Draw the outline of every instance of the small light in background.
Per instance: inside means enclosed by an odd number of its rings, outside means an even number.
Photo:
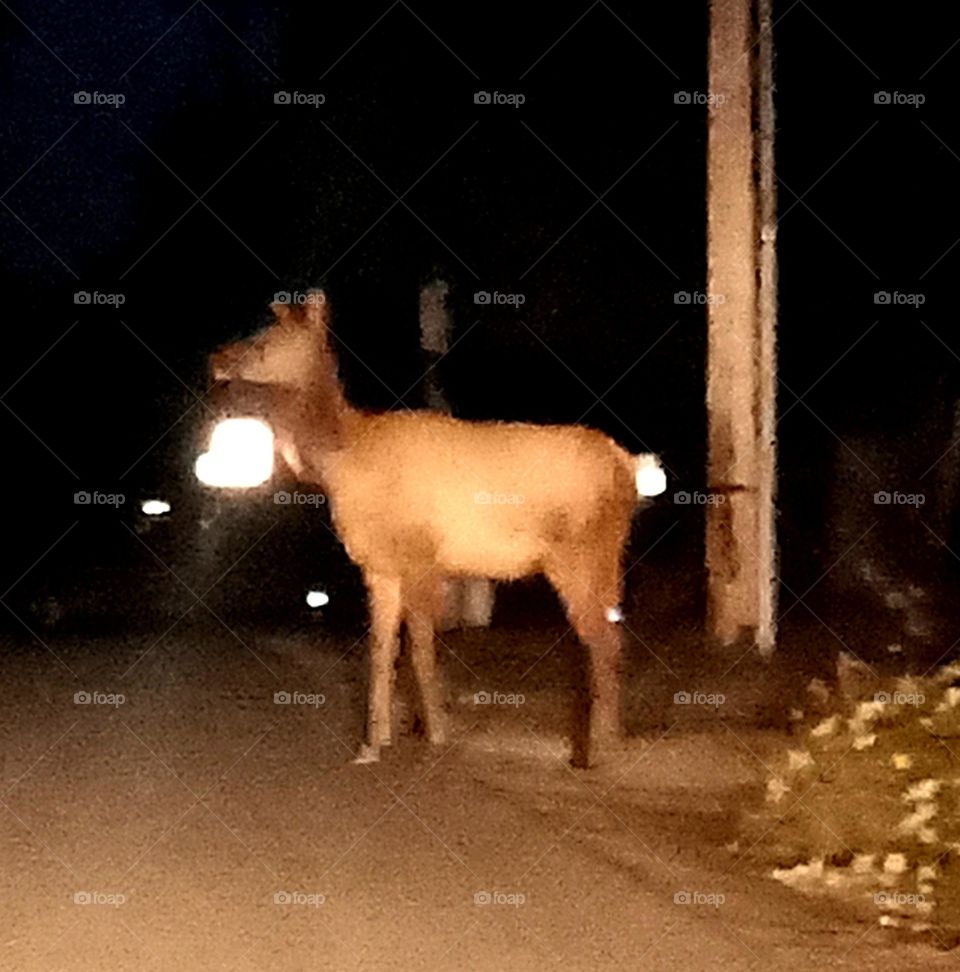
[[[250,488],[264,484],[273,474],[274,445],[272,429],[266,423],[254,418],[225,419],[215,426],[211,438],[209,451],[197,457],[195,468],[196,477],[205,485],[217,487]]]
[[[165,501],[157,499],[145,500],[141,505],[141,509],[144,514],[150,516],[159,516],[170,512],[171,508],[170,504]]]
[[[328,604],[330,599],[325,592],[317,590],[309,590],[306,595],[306,602],[309,607],[314,608],[322,607]]]

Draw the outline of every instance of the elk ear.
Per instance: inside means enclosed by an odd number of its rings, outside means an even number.
[[[291,315],[291,305],[287,302],[276,301],[271,303],[270,307],[279,323],[287,323]]]
[[[327,328],[329,321],[329,308],[324,290],[312,290],[307,294],[303,307],[304,319],[308,325],[319,328]]]

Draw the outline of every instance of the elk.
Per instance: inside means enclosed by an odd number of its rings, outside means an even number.
[[[588,766],[620,737],[622,553],[640,493],[640,475],[652,468],[663,475],[655,455],[631,455],[603,433],[582,426],[466,421],[433,411],[367,412],[349,405],[341,386],[329,328],[329,306],[322,293],[313,293],[304,304],[273,303],[274,322],[261,334],[222,347],[209,357],[214,381],[237,380],[271,386],[271,414],[278,450],[299,480],[319,486],[328,497],[334,527],[350,558],[360,567],[369,596],[370,636],[366,739],[357,761],[375,761],[392,739],[392,698],[402,625],[406,625],[424,732],[430,744],[444,744],[448,732],[434,639],[445,578],[467,575],[512,580],[542,572],[559,594],[572,627],[589,651],[589,709],[581,738],[574,741],[574,763]]]

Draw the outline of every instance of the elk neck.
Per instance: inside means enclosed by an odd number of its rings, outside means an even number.
[[[297,381],[273,386],[272,419],[280,450],[286,456],[291,447],[298,460],[299,468],[293,469],[303,481],[324,485],[327,456],[346,448],[351,438],[351,432],[362,419],[362,413],[349,404],[338,379],[335,359],[331,353],[325,351],[317,355]]]

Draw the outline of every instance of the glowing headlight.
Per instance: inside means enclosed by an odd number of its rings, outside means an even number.
[[[195,468],[196,477],[205,485],[217,487],[247,488],[261,485],[271,478],[273,471],[274,446],[272,429],[265,423],[256,418],[226,419],[218,423],[212,433],[209,451],[197,457]]]
[[[164,501],[157,499],[153,499],[142,502],[141,509],[145,515],[152,516],[162,515],[169,512],[171,508],[170,504]]]

